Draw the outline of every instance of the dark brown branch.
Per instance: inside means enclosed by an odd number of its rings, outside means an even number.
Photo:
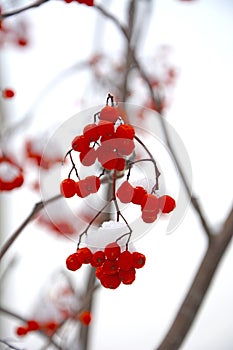
[[[0,20],[3,20],[5,18],[11,17],[13,16],[21,13],[31,9],[34,8],[36,8],[49,1],[51,0],[39,0],[34,3],[18,9],[4,13],[0,15]]]
[[[219,234],[211,237],[208,248],[194,279],[192,284],[170,328],[167,334],[160,345],[157,348],[157,350],[177,350],[181,346],[203,302],[205,296],[213,278],[221,259],[233,236],[233,210],[232,208],[225,221],[223,228]]]
[[[0,261],[7,251],[25,228],[45,206],[62,197],[61,196],[60,194],[59,194],[43,202],[44,201],[41,201],[35,204],[34,207],[31,212],[23,222],[18,228],[9,238],[5,243],[1,249],[0,254]]]

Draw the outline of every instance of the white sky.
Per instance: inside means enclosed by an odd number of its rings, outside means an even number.
[[[232,97],[233,63],[233,24],[232,20],[233,2],[229,0],[195,0],[191,3],[186,3],[176,0],[159,0],[154,7],[153,19],[149,25],[147,38],[140,56],[148,57],[159,44],[167,44],[173,47],[174,64],[179,67],[180,74],[175,91],[172,105],[167,114],[168,119],[183,140],[191,161],[193,172],[193,188],[200,198],[208,218],[214,227],[218,228],[226,214],[232,200],[232,180],[233,174],[231,157],[232,143],[232,135],[231,120],[233,116]],[[151,232],[137,242],[136,248],[147,256],[147,265],[138,272],[136,281],[131,287],[123,286],[116,291],[102,290],[98,294],[93,331],[93,350],[114,350],[118,349],[151,350],[158,344],[172,319],[197,268],[204,251],[206,243],[195,216],[190,209],[178,230],[171,235],[155,235]],[[32,23],[33,37],[33,46],[24,53],[10,49],[7,53],[3,53],[4,64],[8,67],[7,82],[16,87],[17,95],[11,113],[16,118],[20,118],[43,88],[59,71],[81,59],[86,58],[93,49],[92,31],[95,27],[95,11],[84,6],[75,6],[52,1],[25,16]],[[11,278],[14,286],[11,297],[19,312],[24,313],[27,306],[32,306],[42,282],[46,281],[46,275],[57,267],[63,266],[64,259],[74,248],[72,242],[56,241],[30,226],[12,248],[7,257],[13,256],[16,250],[21,253],[22,257]],[[232,278],[233,248],[231,243],[213,282],[202,309],[181,350],[231,350],[233,346],[232,326],[233,322],[233,282]],[[52,123],[62,122],[77,112],[76,97],[81,95],[83,87],[78,81],[84,81],[84,89],[88,86],[83,76],[76,76],[50,93],[35,115],[35,123],[31,130],[44,129],[44,120],[50,119]],[[12,219],[6,227],[8,235],[14,230],[33,206],[35,198],[25,193],[24,207],[21,206],[20,193],[16,193],[14,202],[7,207]],[[100,41],[100,46],[117,53],[122,43],[113,27],[109,26],[105,41]],[[99,96],[97,91],[96,96],[90,95],[89,106],[102,103],[106,96]],[[56,256],[51,260],[51,246]],[[30,338],[28,343],[32,345],[36,338]],[[32,264],[33,261],[41,261],[41,264]],[[120,12],[119,1],[115,7]],[[110,47],[105,48],[106,41]]]

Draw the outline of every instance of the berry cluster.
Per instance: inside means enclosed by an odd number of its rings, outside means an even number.
[[[10,191],[14,189],[15,188],[19,187],[23,184],[24,180],[23,171],[21,167],[10,158],[8,157],[0,157],[0,191]]]
[[[20,326],[16,328],[16,334],[19,336],[26,336],[28,333],[36,331],[41,331],[50,336],[59,328],[59,323],[56,323],[58,322],[52,320],[47,322],[39,322],[35,320],[28,320],[24,326]],[[91,323],[92,317],[90,311],[85,310],[76,316],[72,317],[76,320],[79,320],[83,325],[87,326]]]
[[[136,270],[143,267],[146,259],[144,255],[138,252],[131,252],[128,250],[121,251],[121,249],[117,242],[112,242],[105,247],[103,252],[101,249],[93,253],[89,248],[78,248],[77,252],[70,255],[66,260],[66,265],[69,270],[74,271],[78,270],[83,264],[91,264],[92,267],[96,268],[96,276],[100,281],[102,285],[106,288],[112,289],[116,289],[122,283],[127,285],[133,283],[135,279],[136,275]]]
[[[72,179],[68,178],[63,180],[60,185],[60,189],[62,194],[65,198],[70,198],[74,196],[76,193],[79,197],[83,198],[86,197],[91,194],[96,193],[97,193],[100,187],[100,178],[93,175],[92,176],[88,176],[84,179],[77,181],[77,182]]]
[[[21,326],[17,327],[16,332],[17,335],[20,336],[24,336],[31,332],[36,331],[42,331],[48,335],[52,335],[56,330],[58,328],[58,324],[56,322],[52,321],[44,323],[40,323],[35,320],[28,320],[24,326]]]
[[[176,204],[174,199],[168,195],[164,195],[160,197],[158,197],[153,194],[147,193],[144,187],[140,186],[133,187],[128,181],[124,181],[119,187],[116,193],[117,197],[119,198],[122,203],[130,203],[136,204],[141,206],[142,214],[142,220],[147,223],[151,223],[155,221],[160,210],[163,213],[170,213],[175,208]]]
[[[72,142],[72,150],[80,152],[79,158],[83,166],[90,166],[94,164],[97,159],[100,162],[103,168],[107,170],[114,170],[121,171],[125,169],[127,157],[131,155],[134,150],[135,146],[133,141],[135,134],[134,128],[128,124],[120,124],[119,126],[115,125],[119,118],[118,111],[115,107],[106,105],[99,113],[99,121],[100,122],[86,125],[83,130],[83,134],[76,136]]]

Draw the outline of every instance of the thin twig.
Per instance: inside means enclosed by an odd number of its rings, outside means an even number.
[[[0,306],[0,312],[4,313],[9,316],[21,321],[22,322],[26,324],[28,320],[20,315],[12,311],[11,311],[4,307]],[[57,349],[62,350],[62,348],[52,339],[42,331],[40,330],[35,331],[42,336],[50,340],[52,345],[53,344]]]
[[[21,233],[26,227],[45,206],[55,201],[60,198],[61,198],[61,195],[59,194],[45,201],[41,201],[35,204],[31,212],[23,222],[18,228],[9,238],[5,243],[1,249],[0,254],[0,261],[2,258]]]
[[[39,0],[34,3],[23,7],[15,10],[3,13],[0,16],[0,20],[2,20],[6,18],[11,17],[13,16],[29,10],[35,8],[36,8],[49,1],[51,0]]]

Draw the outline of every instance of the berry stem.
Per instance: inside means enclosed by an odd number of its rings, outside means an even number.
[[[77,249],[78,249],[81,242],[82,237],[85,233],[87,236],[87,232],[93,223],[97,218],[104,210],[111,202],[113,199],[113,198],[109,200],[99,211],[92,219],[89,223],[85,230],[79,235],[79,241],[78,239]]]
[[[149,159],[145,159],[133,162],[135,163],[141,161],[148,160],[152,161],[154,166],[155,172],[155,176],[156,180],[155,184],[152,189],[151,193],[153,193],[157,190],[159,189],[159,180],[158,182],[159,177],[161,174],[158,168],[155,160],[152,154],[143,142],[135,135],[134,138],[145,150],[149,156],[151,158]]]
[[[68,175],[68,178],[70,178],[72,171],[75,170],[76,175],[79,181],[80,179],[80,178],[75,164],[72,157],[71,152],[74,150],[70,149],[66,154],[64,158],[63,164],[65,160],[68,155],[69,155],[71,163],[72,163],[72,167]]]
[[[113,94],[112,96],[109,92],[108,94],[106,102],[106,105],[108,105],[110,99],[111,103],[111,106],[114,107],[114,99]]]

